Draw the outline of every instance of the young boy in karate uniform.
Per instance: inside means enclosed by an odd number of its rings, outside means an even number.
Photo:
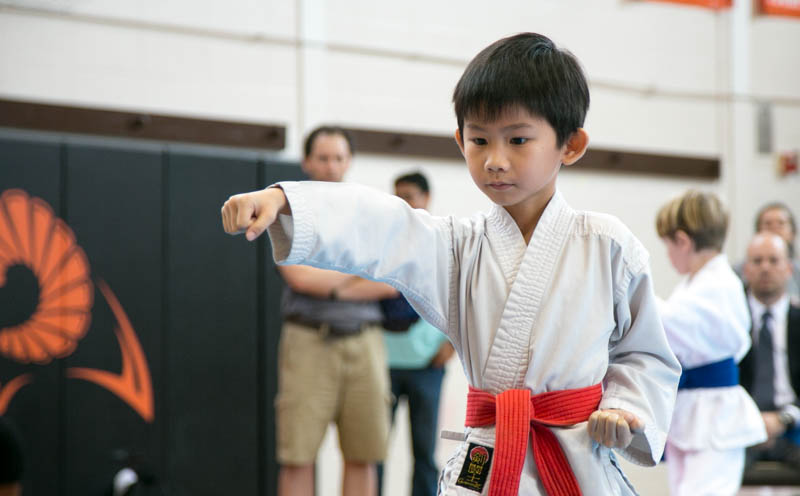
[[[356,185],[284,183],[259,191],[231,197],[221,211],[227,233],[245,232],[249,241],[268,229],[278,263],[305,264],[346,272],[389,283],[401,291],[422,317],[448,335],[457,352],[470,385],[465,439],[441,473],[440,494],[542,495],[585,495],[636,494],[618,466],[612,447],[637,464],[654,465],[661,457],[681,369],[667,343],[657,311],[645,249],[621,222],[607,215],[572,210],[555,187],[560,166],[574,164],[585,152],[589,137],[582,127],[589,102],[588,84],[576,59],[544,36],[528,33],[502,39],[483,50],[468,66],[453,94],[459,129],[454,134],[475,183],[495,204],[491,211],[466,220],[436,217],[408,207],[402,200]]]
[[[666,448],[670,492],[672,496],[716,496],[735,495],[740,487],[745,460],[745,447],[766,441],[766,433],[759,409],[745,390],[739,385],[737,365],[749,350],[751,321],[743,287],[721,250],[727,231],[728,215],[719,199],[713,194],[690,190],[662,207],[657,216],[656,229],[666,245],[671,263],[677,271],[685,276],[661,308],[662,317],[667,338],[683,369]]]

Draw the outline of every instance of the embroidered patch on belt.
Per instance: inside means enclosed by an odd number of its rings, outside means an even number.
[[[488,476],[493,453],[493,448],[470,443],[468,451],[458,479],[456,485],[481,493],[482,492]]]

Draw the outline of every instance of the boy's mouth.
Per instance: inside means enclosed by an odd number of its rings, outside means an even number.
[[[509,183],[501,182],[492,182],[487,184],[488,187],[494,190],[500,191],[504,191],[511,188],[513,185]]]

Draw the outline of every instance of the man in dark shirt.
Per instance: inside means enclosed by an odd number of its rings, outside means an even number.
[[[343,495],[374,496],[377,487],[375,464],[384,460],[388,442],[390,388],[381,326],[382,314],[377,300],[397,295],[396,291],[387,285],[332,271],[303,266],[280,266],[279,270],[287,285],[282,304],[284,322],[279,351],[279,389],[276,401],[277,455],[281,468],[279,476],[279,495],[313,495],[313,464],[328,425],[336,422],[344,460]],[[352,141],[344,129],[333,127],[320,127],[311,132],[305,142],[303,170],[312,180],[340,182],[349,167],[352,155]]]

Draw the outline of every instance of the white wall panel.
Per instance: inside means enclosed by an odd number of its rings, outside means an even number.
[[[616,83],[650,90],[657,94],[659,90],[712,93],[716,83],[716,67],[714,60],[717,50],[715,30],[718,18],[707,10],[654,3],[620,1],[611,3],[587,2],[579,9],[571,2],[566,2],[558,15],[570,21],[563,31],[553,32],[553,38],[574,53],[581,60],[591,81]],[[550,34],[547,26],[542,33]]]
[[[295,38],[295,2],[280,0],[238,0],[212,1],[174,0],[139,0],[135,1],[103,0],[0,0],[0,5],[69,15],[135,23],[183,27],[235,34],[264,35],[289,38]]]
[[[261,122],[289,123],[295,119],[296,79],[293,48],[232,40],[211,39],[199,36],[121,28],[97,24],[5,13],[0,16],[0,94],[6,97],[117,109],[127,109],[193,116]]]
[[[463,68],[367,55],[336,52],[327,52],[324,74],[315,71],[315,77],[324,77],[326,84],[315,84],[318,93],[306,95],[309,124],[327,119],[360,127],[395,130],[412,130],[416,132],[453,133],[456,126],[451,102],[452,93]],[[320,50],[306,50],[313,53]]]
[[[618,148],[676,155],[716,156],[719,152],[718,103],[698,99],[661,98],[592,87],[592,99],[585,126],[590,136],[592,146]]]
[[[800,151],[800,106],[786,106],[776,105],[772,112],[773,140],[774,153],[765,154],[756,153],[754,145],[750,147],[750,152],[741,157],[736,186],[737,192],[733,200],[737,203],[739,218],[732,219],[731,236],[736,246],[735,257],[740,260],[745,255],[746,247],[753,233],[754,220],[757,210],[764,204],[775,201],[785,202],[795,214],[796,218],[800,218],[800,173],[789,176],[781,176],[778,171],[777,160],[779,152]],[[753,141],[755,141],[755,125],[754,120],[750,129]]]
[[[716,15],[705,10],[632,2],[580,0],[531,2],[519,0],[499,0],[488,7],[482,0],[469,0],[456,4],[415,0],[394,4],[389,9],[385,4],[358,0],[327,1],[328,18],[327,33],[329,42],[404,53],[411,53],[466,62],[486,45],[504,36],[523,31],[541,32],[572,51],[580,58],[592,78],[660,88],[710,92],[714,90],[716,66],[710,62],[716,54],[715,34]]]
[[[753,59],[751,63],[752,76],[752,89],[755,94],[773,97],[784,97],[800,99],[800,21],[792,18],[758,17],[752,22],[752,49]]]

